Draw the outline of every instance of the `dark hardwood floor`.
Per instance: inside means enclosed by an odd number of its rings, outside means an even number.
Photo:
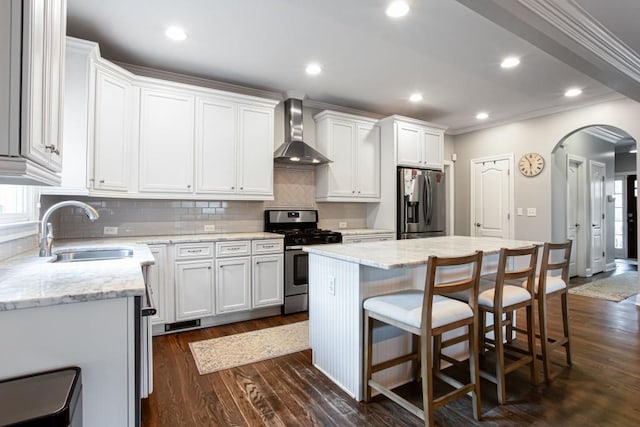
[[[311,365],[311,350],[206,375],[199,375],[189,349],[189,342],[281,325],[306,319],[306,313],[287,316],[279,316],[154,338],[154,393],[143,401],[143,427],[217,426],[421,426],[423,422],[383,397],[378,397],[368,404],[356,402]],[[549,385],[531,386],[526,368],[509,375],[507,379],[508,405],[497,405],[495,386],[483,380],[482,386],[483,420],[478,424],[471,416],[471,398],[460,399],[436,411],[437,424],[448,426],[488,425],[591,426],[640,426],[640,309],[630,299],[619,303],[574,295],[569,295],[573,367],[563,367],[564,355],[559,351],[553,356],[555,380]],[[550,333],[560,331],[559,303],[550,307]],[[407,384],[406,393],[418,399],[418,388]],[[584,279],[575,279],[570,286],[584,283]]]

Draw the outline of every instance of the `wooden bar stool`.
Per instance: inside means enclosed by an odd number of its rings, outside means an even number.
[[[434,426],[433,410],[471,392],[475,420],[479,420],[481,413],[478,355],[477,296],[482,258],[482,252],[477,252],[473,255],[453,258],[429,257],[424,291],[420,290],[407,290],[369,298],[364,301],[364,391],[365,401],[370,401],[372,389],[376,390],[425,421],[425,425]],[[463,384],[439,370],[439,366],[433,363],[432,341],[446,332],[467,326],[466,339],[469,343],[470,354],[469,361],[470,379],[467,384]],[[409,332],[418,338],[419,344],[413,353],[374,365],[372,363],[372,325],[374,319]],[[423,409],[416,406],[386,387],[372,379],[373,373],[413,360],[419,362],[419,374],[422,382],[423,402]],[[439,274],[444,270],[458,267],[468,275],[465,279],[444,283],[439,282]],[[442,396],[434,398],[433,377],[436,376],[456,389]],[[447,298],[446,294],[467,290],[471,295],[468,303]]]
[[[566,362],[569,367],[572,363],[571,356],[568,311],[568,297],[569,267],[572,245],[572,240],[564,243],[544,243],[543,256],[540,273],[535,282],[535,297],[538,302],[538,319],[540,334],[539,334],[543,364],[545,381],[550,382],[550,353],[560,347],[564,347],[566,355]],[[563,330],[563,337],[556,339],[548,336],[547,323],[547,310],[548,298],[560,296]],[[557,256],[561,254],[561,260],[552,263],[552,258]],[[560,270],[560,276],[552,276],[548,273]]]
[[[537,385],[535,338],[534,293],[533,284],[537,262],[537,246],[516,249],[501,249],[495,281],[488,282],[483,280],[478,298],[480,338],[480,350],[494,349],[496,358],[495,375],[484,371],[480,371],[480,376],[497,384],[497,396],[500,404],[506,403],[506,375],[524,366],[529,365],[532,382]],[[526,308],[527,327],[517,329],[527,334],[527,348],[523,349],[512,344],[513,319],[512,313],[521,308]],[[518,257],[528,257],[528,266],[519,270],[509,269],[509,265],[516,264]],[[493,325],[486,327],[485,318],[486,313],[491,313],[493,317]],[[526,280],[527,286],[522,286],[505,283],[522,279]],[[490,331],[494,331],[494,340],[485,336]],[[505,363],[505,357],[513,359],[510,363]]]

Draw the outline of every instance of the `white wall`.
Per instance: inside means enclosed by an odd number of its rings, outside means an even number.
[[[516,161],[525,153],[534,151],[542,154],[547,164],[541,174],[533,178],[527,178],[515,171],[515,207],[536,207],[537,217],[515,216],[515,238],[537,240],[560,240],[564,237],[552,232],[553,215],[558,219],[552,199],[552,175],[550,170],[551,154],[554,148],[564,137],[578,129],[592,125],[610,125],[623,129],[637,140],[640,136],[640,104],[627,98],[598,104],[573,110],[486,129],[456,136],[454,140],[455,150],[458,157],[456,164],[456,220],[455,224],[456,234],[469,236],[470,224],[470,160],[474,158],[507,153],[513,153]]]

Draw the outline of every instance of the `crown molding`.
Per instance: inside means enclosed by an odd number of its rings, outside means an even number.
[[[594,137],[605,141],[611,143],[615,144],[628,137],[626,134],[624,135],[609,129],[605,128],[601,126],[591,126],[583,129],[584,132]]]
[[[580,6],[573,0],[517,0],[520,4],[554,27],[571,40],[595,56],[635,81],[640,83],[640,56]]]
[[[553,114],[574,110],[596,104],[624,99],[626,96],[613,92],[601,96],[589,98],[583,102],[549,107],[515,115],[499,120],[471,126],[451,129],[447,130],[445,134],[452,135],[458,135],[509,124],[516,122],[532,119]]]

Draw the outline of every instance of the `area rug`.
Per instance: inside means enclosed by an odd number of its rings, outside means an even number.
[[[621,274],[615,275],[588,283],[574,288],[570,288],[568,292],[573,294],[602,299],[618,302],[638,293],[638,276],[637,272],[626,272]]]
[[[269,359],[308,349],[309,345],[309,333],[308,320],[287,325],[263,329],[255,331],[189,343],[190,348],[200,374],[203,375],[221,370]]]

